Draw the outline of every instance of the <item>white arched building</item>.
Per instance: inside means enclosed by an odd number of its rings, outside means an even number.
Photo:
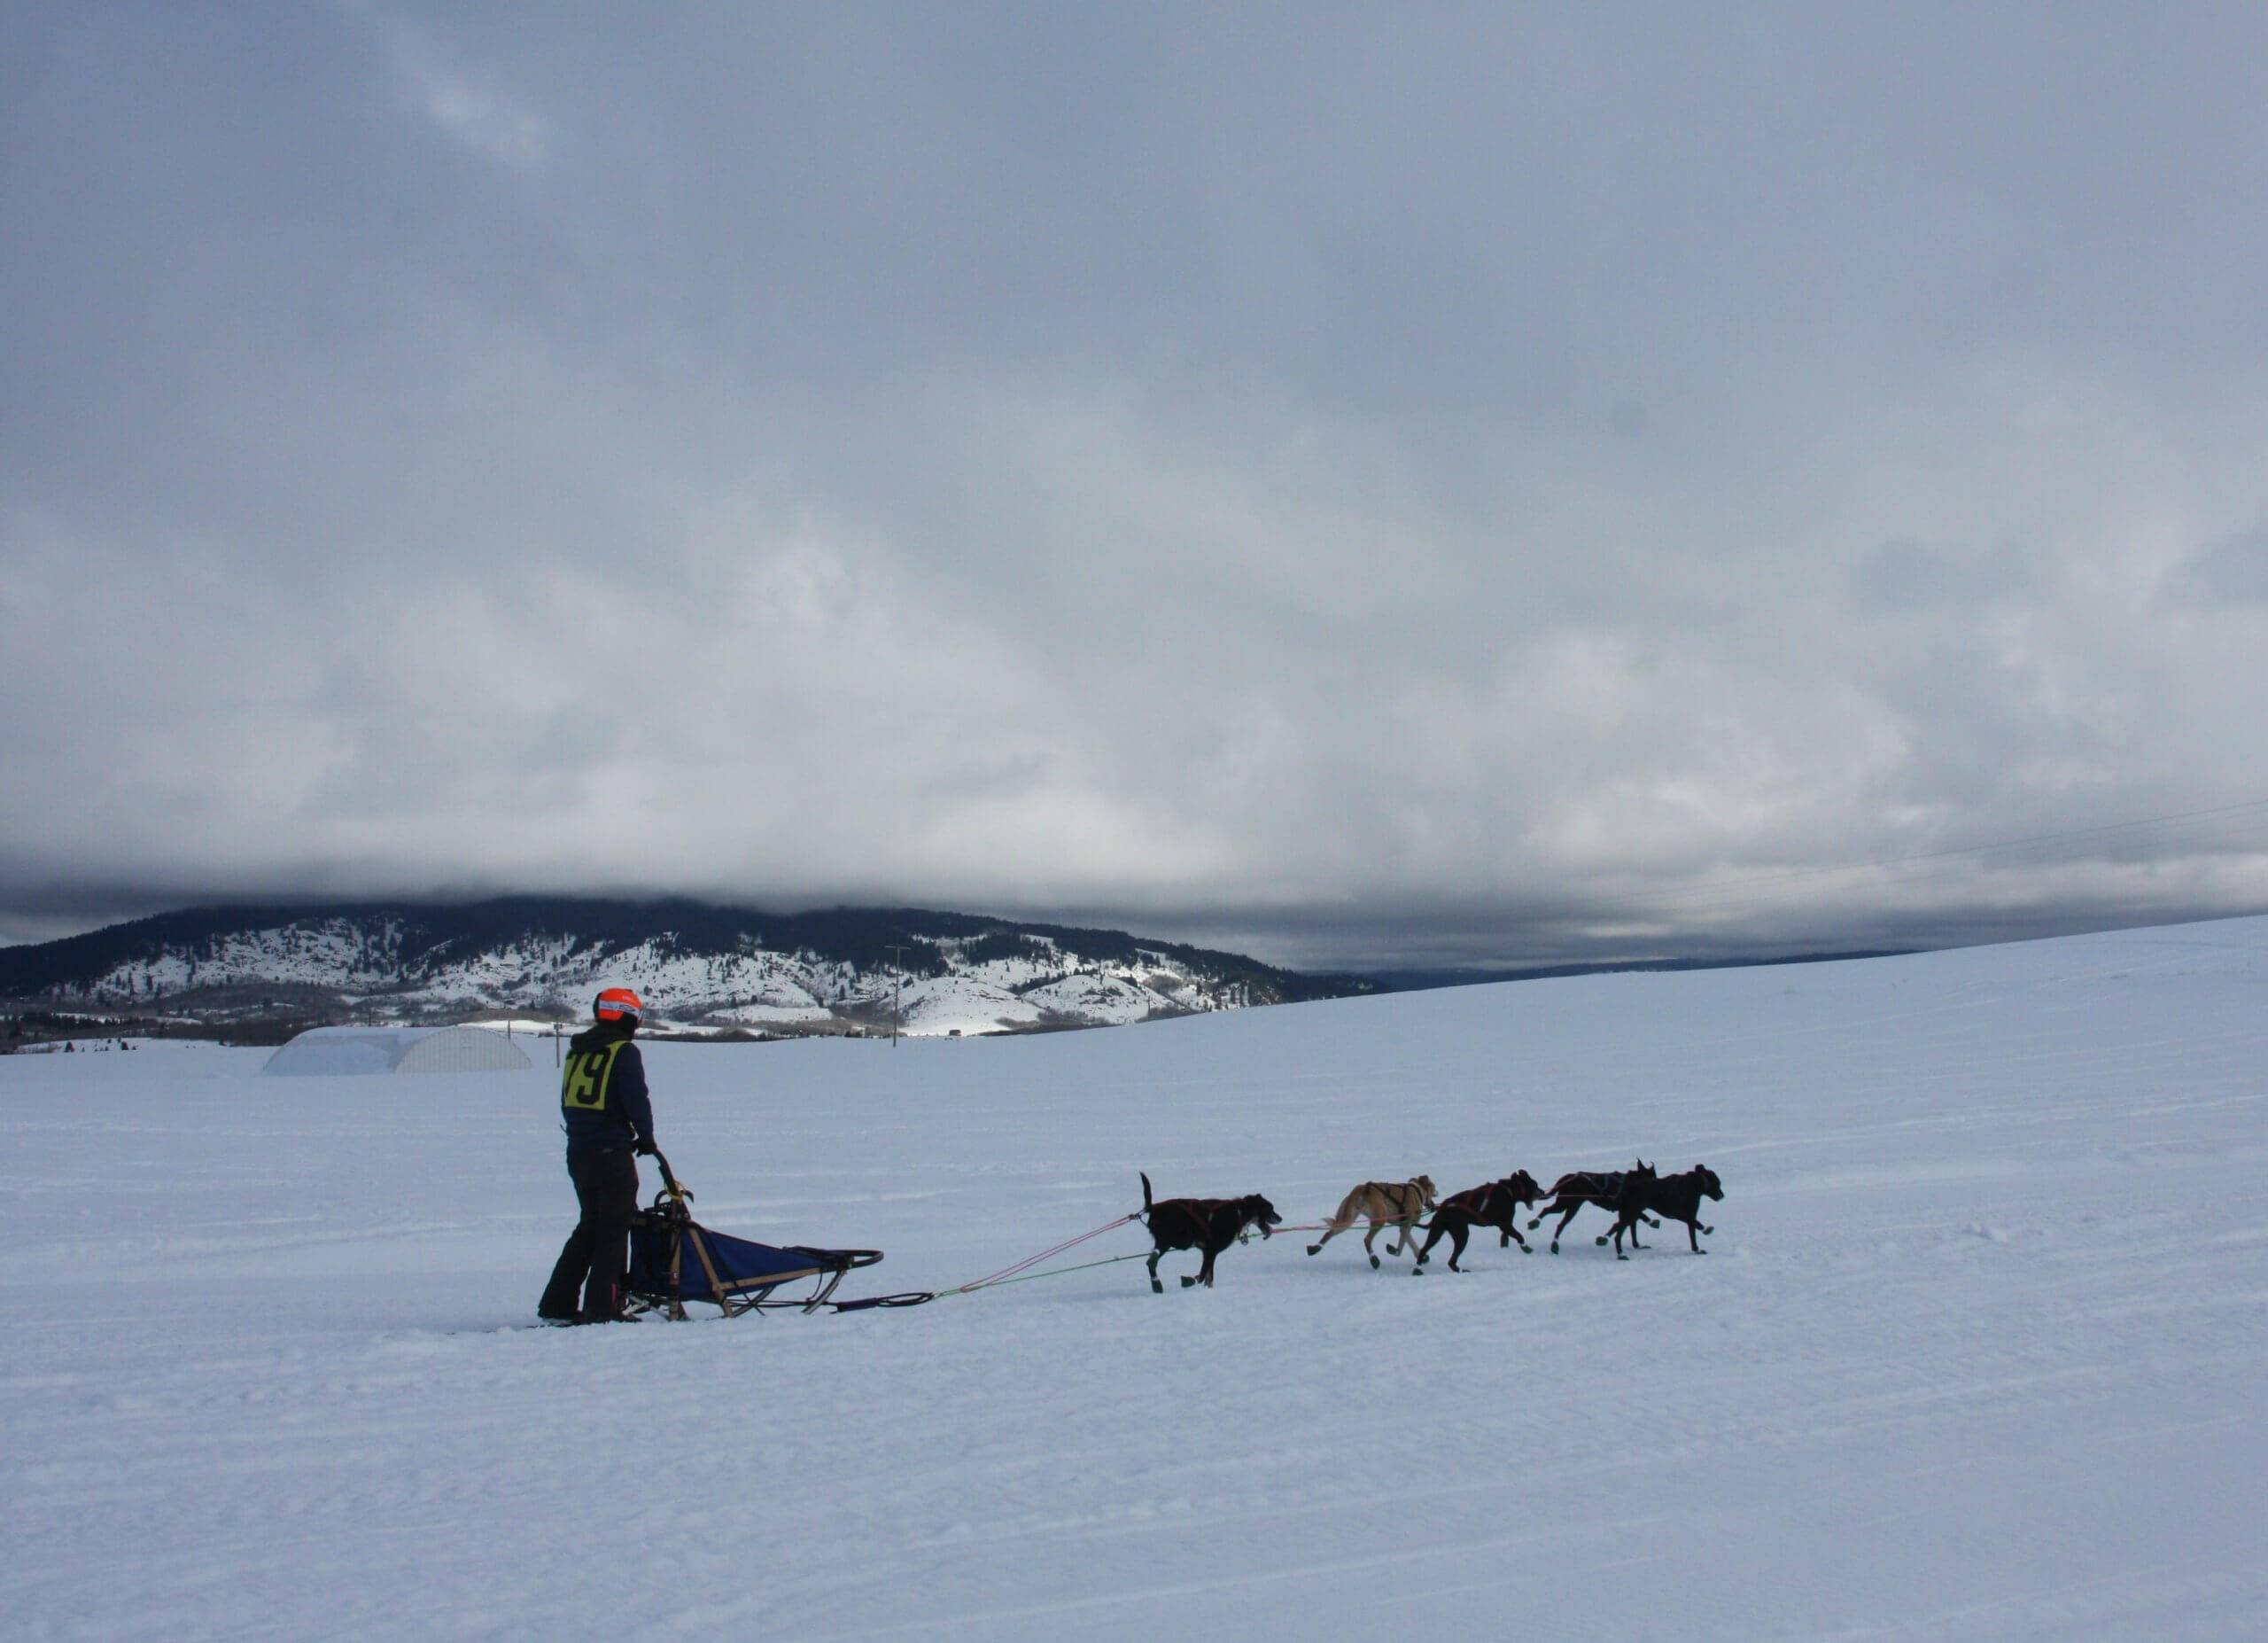
[[[339,1027],[308,1029],[278,1048],[263,1066],[264,1073],[278,1076],[318,1076],[393,1073],[412,1074],[520,1071],[533,1065],[519,1046],[503,1032],[469,1027]]]

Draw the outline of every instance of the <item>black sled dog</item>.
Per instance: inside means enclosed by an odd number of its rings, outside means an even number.
[[[1524,1169],[1503,1179],[1454,1194],[1440,1202],[1427,1227],[1428,1236],[1419,1251],[1413,1272],[1421,1276],[1432,1248],[1445,1235],[1453,1241],[1448,1265],[1451,1272],[1463,1272],[1457,1262],[1464,1251],[1471,1231],[1477,1226],[1493,1226],[1500,1231],[1500,1248],[1517,1242],[1526,1254],[1533,1252],[1518,1229],[1518,1211],[1523,1207],[1533,1207],[1541,1193],[1537,1184]]]
[[[1701,1234],[1717,1232],[1717,1227],[1701,1225],[1701,1200],[1713,1197],[1724,1202],[1724,1184],[1708,1164],[1697,1164],[1677,1175],[1656,1175],[1651,1164],[1640,1171],[1632,1171],[1621,1187],[1621,1202],[1615,1209],[1615,1259],[1621,1263],[1632,1258],[1621,1252],[1621,1234],[1629,1232],[1633,1251],[1648,1247],[1637,1241],[1637,1222],[1653,1221],[1647,1209],[1668,1220],[1685,1222],[1685,1241],[1694,1245],[1694,1255],[1709,1255],[1701,1245]]]
[[[1234,1199],[1180,1198],[1153,1202],[1151,1184],[1145,1172],[1141,1176],[1144,1195],[1143,1214],[1155,1247],[1146,1261],[1153,1292],[1163,1293],[1157,1269],[1161,1254],[1172,1250],[1198,1249],[1203,1256],[1197,1275],[1181,1277],[1182,1287],[1213,1284],[1215,1259],[1250,1226],[1257,1226],[1263,1239],[1283,1220],[1269,1200],[1256,1193]]]
[[[1618,1214],[1627,1172],[1573,1172],[1560,1176],[1548,1193],[1552,1201],[1545,1203],[1527,1225],[1530,1231],[1537,1228],[1554,1213],[1562,1214],[1558,1224],[1553,1230],[1549,1250],[1555,1254],[1559,1251],[1559,1240],[1568,1224],[1581,1209],[1588,1203]]]
[[[1665,1177],[1657,1176],[1651,1166],[1643,1166],[1626,1178],[1623,1195],[1618,1205],[1618,1219],[1611,1234],[1619,1259],[1627,1259],[1621,1248],[1621,1236],[1627,1231],[1633,1250],[1643,1248],[1637,1238],[1637,1224],[1651,1211],[1666,1219],[1686,1223],[1692,1253],[1707,1253],[1697,1242],[1699,1233],[1713,1233],[1713,1228],[1697,1222],[1698,1207],[1703,1198],[1721,1201],[1723,1195],[1720,1178],[1705,1165],[1697,1164],[1688,1171]],[[1596,1239],[1601,1245],[1608,1242],[1608,1235]]]

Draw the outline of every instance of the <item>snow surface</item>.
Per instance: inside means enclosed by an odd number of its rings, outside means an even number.
[[[0,1058],[0,1610],[9,1639],[1518,1637],[2256,1639],[2268,1634],[2268,921],[2251,920],[1866,962],[1529,983],[1193,1017],[1118,1032],[976,1040],[649,1047],[661,1138],[711,1226],[762,1238],[885,1248],[866,1290],[951,1286],[1127,1212],[1146,1168],[1162,1195],[1267,1192],[1293,1222],[1313,1221],[1356,1180],[1428,1172],[1448,1191],[1508,1172],[1707,1162],[1725,1179],[1703,1260],[1672,1224],[1627,1265],[1593,1246],[1588,1211],[1559,1257],[1475,1243],[1465,1276],[1370,1271],[1352,1238],[1309,1260],[1299,1235],[1227,1251],[1216,1289],[1152,1296],[1135,1260],[896,1312],[584,1330],[521,1329],[573,1211],[554,1126],[553,1071],[379,1081],[259,1078],[260,1050]],[[1146,1249],[1123,1226],[1065,1258]]]

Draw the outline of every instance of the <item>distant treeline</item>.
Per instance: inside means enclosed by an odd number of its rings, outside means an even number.
[[[1636,972],[1669,972],[1814,963],[1908,955],[1913,949],[1898,949],[1812,952],[1757,956],[1609,961],[1511,969],[1457,968],[1400,969],[1379,972],[1375,978],[1392,991],[1407,992],[1497,983]]]
[[[91,1016],[35,1009],[0,1018],[0,1054],[64,1040],[148,1040],[167,1039],[214,1040],[234,1045],[265,1046],[281,1044],[314,1022],[295,1019],[234,1024],[223,1028],[192,1020],[112,1015]]]

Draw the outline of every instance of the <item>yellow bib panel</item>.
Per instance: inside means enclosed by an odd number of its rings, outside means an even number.
[[[626,1040],[617,1040],[602,1047],[572,1053],[564,1061],[562,1090],[562,1109],[602,1112],[606,1109],[608,1091],[616,1057]]]

